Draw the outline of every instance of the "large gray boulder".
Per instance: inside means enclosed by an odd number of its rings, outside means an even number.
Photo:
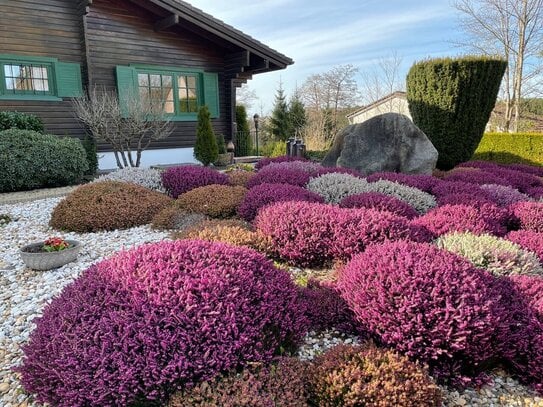
[[[336,137],[332,147],[325,157],[322,163],[325,166],[332,167],[336,166],[356,169],[366,175],[377,172],[387,171],[414,174],[426,174],[431,175],[437,162],[438,152],[424,133],[406,116],[395,113],[386,113],[372,118],[362,123],[350,125],[343,129]]]

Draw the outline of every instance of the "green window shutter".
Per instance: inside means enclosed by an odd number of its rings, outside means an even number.
[[[81,72],[80,64],[73,63],[58,62],[54,64],[58,97],[81,97],[83,94]]]
[[[122,112],[124,116],[128,115],[128,104],[131,98],[138,97],[138,88],[137,73],[135,68],[127,66],[117,66],[116,68],[117,88],[120,106]]]
[[[219,97],[218,74],[216,73],[203,73],[204,95],[204,104],[208,106],[210,112],[211,118],[217,118],[220,116],[219,111]]]

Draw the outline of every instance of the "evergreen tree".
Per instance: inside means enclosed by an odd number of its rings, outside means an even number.
[[[290,101],[289,106],[289,135],[294,135],[299,138],[301,136],[301,132],[307,123],[307,118],[305,109],[304,105],[299,96],[298,92],[296,92]]]
[[[236,115],[237,131],[235,147],[235,155],[239,157],[246,156],[250,155],[252,150],[252,143],[249,124],[248,122],[247,113],[246,109],[244,105],[237,105],[236,108]]]
[[[89,167],[88,172],[87,170],[86,175],[90,175],[94,176],[97,171],[99,166],[98,159],[96,142],[94,138],[87,133],[82,143],[82,144],[86,152],[87,162],[88,160]]]
[[[278,140],[285,141],[294,134],[289,134],[289,130],[290,126],[289,121],[289,115],[288,106],[281,82],[276,94],[274,108],[272,112],[271,121],[271,131],[274,138]]]
[[[218,149],[216,137],[215,137],[211,123],[209,110],[207,106],[203,106],[199,109],[196,141],[194,151],[194,157],[205,166],[207,166],[217,160],[218,156]]]

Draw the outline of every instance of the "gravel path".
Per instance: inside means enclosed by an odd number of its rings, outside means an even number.
[[[168,233],[153,231],[147,226],[121,231],[85,234],[55,232],[47,226],[51,211],[61,198],[50,198],[13,205],[0,205],[0,214],[9,214],[14,221],[0,228],[0,407],[20,407],[37,406],[28,395],[23,392],[16,374],[11,369],[21,363],[22,354],[20,349],[35,326],[32,321],[35,317],[40,316],[44,306],[70,282],[92,264],[120,250],[144,243],[167,239]],[[469,389],[462,392],[443,388],[447,406],[543,406],[543,399],[502,372],[493,372],[493,382],[479,390]],[[18,248],[29,242],[42,240],[52,235],[57,235],[81,241],[83,246],[77,261],[55,270],[42,272],[26,269],[18,256]],[[356,338],[342,335],[334,330],[318,333],[312,332],[307,335],[305,342],[297,355],[302,359],[309,360],[326,349],[340,343],[357,343]]]

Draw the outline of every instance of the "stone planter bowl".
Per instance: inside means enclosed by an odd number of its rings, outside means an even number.
[[[74,240],[65,240],[71,246],[65,250],[54,252],[43,252],[33,253],[28,251],[30,250],[42,247],[45,242],[39,242],[30,244],[20,249],[20,254],[23,261],[27,267],[36,270],[48,270],[60,267],[75,260],[76,260],[81,246],[79,242]]]

